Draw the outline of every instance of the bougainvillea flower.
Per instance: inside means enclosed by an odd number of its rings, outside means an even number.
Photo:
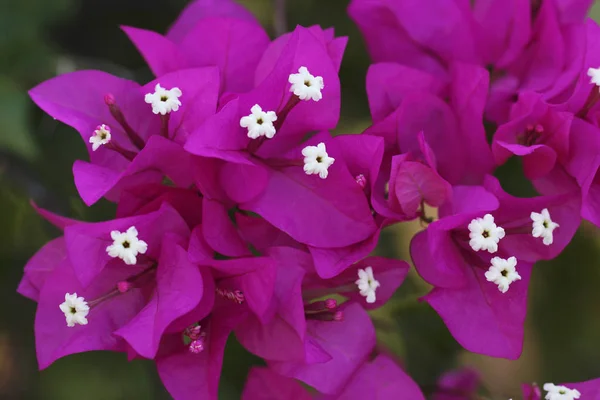
[[[202,267],[193,263],[182,245],[187,245],[188,226],[168,204],[164,203],[157,211],[103,223],[87,224],[74,223],[65,227],[65,238],[51,243],[32,260],[22,287],[24,292],[34,298],[41,285],[36,323],[40,367],[45,368],[57,358],[82,351],[103,350],[127,352],[130,357],[155,358],[162,380],[175,398],[196,398],[199,393],[216,396],[223,350],[229,331],[251,311],[262,321],[271,300],[274,281],[274,265],[269,258],[255,257],[246,259],[214,260],[203,259]],[[135,265],[128,265],[118,257],[110,258],[107,248],[116,245],[118,239],[124,250],[132,249],[140,239],[144,241],[148,251],[138,255]],[[90,283],[82,286],[77,273],[84,261],[89,263],[91,276],[83,275]],[[137,228],[135,236],[122,237],[112,235],[132,223]],[[190,368],[196,375],[196,379],[185,382],[180,380]],[[78,316],[74,323],[65,324],[65,317]],[[147,200],[145,207],[152,208],[153,200]],[[117,238],[109,247],[111,236]],[[172,188],[163,192],[173,194]],[[218,306],[212,308],[216,297]]]
[[[216,111],[219,89],[219,74],[215,67],[177,71],[163,76],[145,86],[98,71],[80,71],[59,76],[42,83],[30,91],[31,98],[45,111],[53,117],[77,129],[88,146],[90,162],[77,161],[73,168],[76,186],[85,203],[91,205],[105,195],[112,200],[117,200],[120,191],[125,187],[142,183],[161,182],[165,175],[178,185],[189,186],[193,181],[191,158],[181,147],[189,135],[203,120]],[[179,88],[181,106],[169,110],[163,109],[165,115],[155,115],[154,111],[163,102],[162,98],[147,97],[148,105],[143,96],[159,93],[165,88]],[[88,139],[98,135],[110,140],[99,147]],[[176,101],[171,93],[164,93],[164,102]]]
[[[232,100],[214,117],[209,119],[194,135],[188,144],[187,149],[205,156],[218,156],[220,151],[243,151],[251,142],[254,152],[261,157],[280,157],[288,150],[293,147],[309,132],[334,128],[339,118],[340,100],[340,91],[337,67],[329,54],[327,43],[310,29],[298,27],[289,35],[284,47],[277,52],[267,50],[258,69],[263,77],[258,79],[256,88]],[[277,132],[274,138],[258,142],[248,138],[240,124],[240,120],[249,114],[254,105],[259,105],[262,110],[275,112],[277,116]],[[296,74],[301,67],[306,67],[310,74],[321,77],[324,82],[321,101],[303,101],[290,92],[290,75]],[[222,128],[221,136],[209,131],[214,128]],[[275,42],[271,45],[281,46],[280,42]]]
[[[560,9],[559,1],[540,2],[538,6],[532,9],[531,35],[526,47],[510,64],[497,66],[491,73],[496,77],[490,90],[490,98],[487,108],[486,116],[491,120],[501,123],[507,120],[511,105],[515,100],[517,95],[523,91],[534,91],[539,93],[547,100],[555,99],[559,102],[565,91],[569,91],[580,75],[581,67],[585,54],[586,33],[584,19],[577,21],[564,21]]]
[[[69,262],[65,260],[52,271],[41,290],[39,296],[35,328],[37,356],[40,369],[44,369],[57,359],[70,354],[94,350],[125,351],[127,343],[111,334],[132,319],[144,306],[143,293],[139,290],[133,290],[120,295],[118,301],[106,302],[103,307],[95,307],[92,299],[100,299],[108,293],[115,291],[117,282],[126,282],[130,277],[143,272],[145,268],[141,265],[123,269],[123,265],[111,265],[95,280],[93,284],[84,289],[78,281]],[[81,296],[90,306],[87,325],[77,325],[69,327],[65,321],[65,316],[59,307],[65,298],[65,293]]]
[[[567,6],[561,1],[544,1],[533,7],[530,2],[518,0],[507,2],[488,0],[474,2],[470,4],[458,1],[437,1],[433,7],[435,12],[428,8],[425,16],[423,7],[415,3],[362,0],[354,0],[349,7],[348,12],[363,34],[371,57],[375,62],[396,62],[439,77],[444,81],[452,81],[448,72],[453,62],[462,62],[491,68],[493,78],[486,113],[489,119],[498,122],[505,122],[515,94],[523,90],[540,92],[548,99],[557,96],[570,88],[580,72],[584,53],[585,34],[584,19],[591,2],[587,0],[573,6],[573,12],[562,14]]]
[[[256,317],[251,316],[242,323],[236,331],[236,336],[242,345],[249,351],[263,358],[274,360],[283,360],[292,359],[301,360],[305,357],[304,344],[306,333],[306,319],[302,294],[302,283],[305,273],[304,263],[310,265],[310,257],[302,251],[291,249],[272,249],[270,253],[277,260],[282,260],[284,256],[288,257],[285,263],[279,261],[278,264],[273,296],[270,307],[270,311],[273,316],[268,324],[264,324]],[[320,354],[320,358],[325,361],[329,359],[326,354]],[[323,312],[323,316],[330,316],[333,314]],[[320,353],[316,353],[311,357],[316,357]],[[332,321],[327,321],[323,323],[332,323]],[[323,311],[328,310],[323,306]]]
[[[438,207],[444,204],[450,198],[452,189],[450,185],[437,171],[437,163],[433,151],[426,141],[422,132],[417,135],[420,146],[419,153],[406,153],[392,157],[389,185],[388,202],[392,211],[405,215],[411,219],[416,217],[423,204],[427,204],[433,207]]]
[[[96,223],[78,223],[65,228],[64,233],[68,256],[75,274],[84,287],[92,283],[98,274],[110,263],[114,261],[115,257],[108,254],[107,248],[117,242],[112,232],[125,232],[131,227],[135,227],[140,239],[146,243],[147,250],[142,258],[151,258],[158,261],[163,237],[167,233],[171,233],[187,239],[189,235],[189,229],[187,225],[175,210],[165,202],[159,209],[148,214]],[[125,239],[129,241],[121,246],[126,249],[132,246],[133,240]]]
[[[150,68],[157,77],[179,70],[193,67],[216,66],[221,70],[221,93],[228,92],[241,93],[253,88],[255,71],[263,54],[270,42],[268,35],[252,14],[233,1],[227,0],[220,2],[212,0],[200,0],[192,3],[186,8],[165,36],[151,31],[130,27],[123,27],[123,29],[144,57]],[[198,51],[198,43],[202,43],[202,50]]]
[[[341,156],[345,163],[351,176],[353,176],[356,183],[363,191],[365,198],[370,200],[377,181],[384,151],[384,141],[378,137],[367,135],[339,135],[333,139],[339,147]],[[317,273],[321,278],[328,279],[338,275],[349,266],[371,254],[377,244],[381,228],[386,224],[386,220],[375,216],[375,222],[378,228],[372,235],[357,243],[340,247],[329,247],[307,246],[313,258],[314,266]]]
[[[231,332],[245,314],[239,310],[238,305],[225,299],[216,299],[212,313],[206,316],[185,330],[183,336],[180,331],[164,337],[156,362],[159,375],[163,383],[173,398],[177,400],[194,400],[200,398],[212,399],[216,400],[217,396],[225,346]]]
[[[194,230],[192,240],[201,241],[210,249],[206,252],[206,260],[212,259],[214,252],[230,257],[239,257],[250,256],[249,243],[244,240],[236,226],[232,221],[225,206],[219,202],[200,195],[198,191],[194,189],[179,188],[156,184],[147,184],[129,188],[122,193],[117,210],[117,217],[123,217],[142,214],[157,210],[163,202],[167,202],[176,209],[185,220],[190,228]],[[196,262],[204,261],[202,258],[195,258]]]
[[[323,42],[309,29],[298,27],[290,36],[270,74],[255,89],[232,100],[195,132],[186,145],[186,150],[203,157],[223,160],[217,182],[227,198],[218,200],[225,204],[234,202],[240,209],[257,213],[273,225],[300,242],[317,247],[341,247],[361,241],[371,236],[376,228],[364,191],[349,172],[335,140],[327,132],[321,132],[302,144],[300,142],[307,132],[333,127],[339,116],[339,82],[336,69]],[[289,92],[294,88],[288,81],[303,66],[325,82],[321,101],[303,100]],[[267,135],[250,139],[252,127],[245,128],[241,126],[246,117],[253,118],[256,125],[270,124],[277,132],[270,140]],[[281,209],[282,202],[294,205],[293,218]],[[205,182],[206,176],[199,176],[198,187],[215,186],[212,177],[210,185]],[[268,112],[278,113],[275,121],[267,117]],[[255,105],[260,105],[261,109],[252,111]],[[320,166],[313,170],[312,163]],[[271,57],[269,50],[264,57]]]
[[[134,322],[136,315],[145,305],[157,315],[156,326],[143,330],[135,335],[135,344],[143,355],[150,356],[155,352],[162,333],[170,323],[196,306],[202,295],[202,281],[192,279],[192,275],[200,277],[199,269],[187,261],[187,253],[180,245],[185,243],[189,230],[176,212],[167,205],[157,211],[143,216],[93,224],[74,224],[65,228],[64,246],[67,254],[58,261],[53,257],[39,258],[48,253],[47,249],[32,260],[36,266],[37,260],[43,261],[49,271],[41,283],[39,274],[32,275],[39,280],[28,279],[41,286],[36,317],[36,337],[40,367],[44,368],[57,358],[74,353],[93,349],[123,351],[125,345],[112,336],[116,330]],[[84,317],[79,323],[84,325],[65,324],[68,309],[56,309],[70,293],[86,306]],[[172,302],[166,302],[173,287],[172,282],[182,278],[194,292],[183,301],[178,302],[180,308],[173,309]],[[108,250],[119,245],[123,252],[131,252],[142,242],[144,246],[143,253],[133,257],[135,263],[129,263],[122,253],[113,253]],[[158,306],[159,297],[148,298],[155,289],[162,294]],[[85,265],[92,265],[89,271],[85,270]],[[127,233],[120,233],[128,226]],[[31,271],[30,275],[41,267]]]
[[[411,254],[417,270],[421,276],[435,287],[424,299],[438,312],[455,338],[468,350],[493,356],[514,359],[521,354],[528,283],[533,263],[541,259],[552,259],[570,242],[579,224],[580,197],[571,193],[562,195],[537,197],[529,199],[513,197],[505,193],[495,178],[489,177],[485,181],[485,187],[454,187],[452,201],[439,209],[440,218],[414,237],[411,243]],[[553,237],[548,245],[536,234],[537,218],[545,209],[550,218],[544,219],[540,229]],[[516,265],[516,274],[509,275],[509,269]]]
[[[388,303],[409,272],[408,262],[372,256],[385,226],[418,218],[425,229],[414,236],[409,247],[417,272],[433,289],[421,299],[437,312],[455,339],[467,350],[496,357],[517,359],[522,351],[528,287],[535,261],[554,259],[572,239],[583,216],[600,226],[600,178],[600,28],[584,19],[591,0],[477,0],[431,0],[428,8],[413,1],[351,0],[348,11],[361,30],[375,64],[369,68],[366,86],[373,124],[361,135],[332,135],[340,117],[341,89],[339,73],[347,39],[319,26],[300,27],[271,41],[254,16],[233,0],[192,0],[165,35],[133,27],[122,27],[157,78],[144,85],[97,71],[81,71],[59,76],[33,88],[29,94],[44,112],[79,131],[88,150],[90,162],[77,160],[72,168],[76,187],[87,206],[103,198],[117,203],[115,220],[87,223],[56,215],[33,204],[34,210],[65,233],[39,250],[27,263],[18,292],[38,303],[35,322],[37,353],[40,369],[69,354],[100,350],[126,353],[127,358],[153,360],[168,391],[177,400],[217,399],[225,346],[232,332],[246,350],[262,359],[265,367],[252,369],[243,399],[424,399],[423,393],[390,356],[376,354],[376,329],[368,313]],[[514,154],[523,158],[524,172],[541,196],[520,199],[505,192],[492,172]],[[528,400],[570,400],[597,396],[596,381],[523,387]],[[432,395],[435,400],[454,400],[474,396],[480,379],[472,370],[442,374]],[[426,206],[438,208],[437,218],[425,216]],[[491,147],[487,134],[497,128]]]
[[[526,177],[531,180],[543,177],[552,170],[557,162],[565,165],[569,156],[569,136],[573,114],[566,112],[560,112],[555,110],[542,100],[540,95],[532,92],[523,92],[512,108],[509,122],[498,127],[493,139],[492,148],[497,163],[501,165],[512,155],[523,157],[523,170]]]
[[[322,280],[315,274],[310,254],[294,249],[271,249],[271,256],[279,261],[274,295],[271,308],[274,315],[267,324],[262,324],[255,318],[250,317],[237,328],[236,335],[242,344],[250,351],[270,361],[270,365],[282,374],[295,377],[325,393],[335,393],[356,366],[370,351],[372,344],[372,327],[361,308],[370,309],[379,307],[387,301],[402,282],[408,271],[408,263],[377,257],[370,257],[352,266],[336,277],[328,280]],[[342,304],[330,296],[342,295],[350,301]],[[334,336],[343,331],[347,335],[342,339]]]
[[[272,316],[271,303],[275,291],[277,268],[276,262],[272,257],[263,256],[259,257],[236,258],[225,260],[216,260],[204,263],[210,266],[218,286],[217,294],[222,297],[244,305],[263,323],[268,323]],[[241,299],[235,296],[242,293]]]
[[[339,118],[340,97],[339,80],[335,66],[329,54],[325,43],[306,28],[298,27],[290,36],[280,54],[267,51],[265,58],[269,57],[270,64],[264,61],[265,65],[259,69],[266,71],[267,78],[263,78],[255,89],[232,100],[214,117],[209,119],[192,137],[186,148],[199,155],[225,158],[224,152],[243,151],[252,143],[252,147],[259,147],[251,153],[257,153],[261,158],[280,157],[288,150],[296,145],[306,133],[335,127]],[[254,105],[259,105],[264,112],[271,111],[277,113],[277,133],[273,139],[256,141],[248,138],[240,124],[240,120],[249,114]],[[319,101],[302,101],[290,92],[289,76],[297,72],[304,65],[314,76],[321,76],[325,84],[322,93],[323,98]],[[221,135],[217,135],[210,130],[220,127]],[[278,56],[274,61],[270,61],[273,56]]]
[[[451,85],[443,85],[432,77],[423,79],[423,87],[410,82],[377,88],[378,84],[383,83],[374,78],[368,80],[370,94],[376,97],[370,102],[372,111],[378,110],[377,115],[383,115],[393,109],[395,110],[366,130],[365,134],[384,137],[386,150],[382,169],[375,192],[376,196],[382,197],[385,192],[385,185],[389,182],[388,173],[391,169],[391,156],[410,153],[426,163],[433,163],[440,176],[450,184],[480,184],[486,174],[492,171],[494,164],[490,148],[487,143],[482,120],[483,111],[487,96],[488,72],[478,67],[462,64],[453,64],[449,72],[453,79]],[[391,64],[370,67],[377,70],[386,69],[390,80],[401,81],[414,78],[416,74],[406,73],[406,67],[395,67]],[[379,99],[387,98],[387,104],[380,103]],[[400,94],[392,93],[397,87],[401,90]],[[383,212],[377,206],[373,200],[377,212]],[[424,152],[428,153],[426,162]],[[425,152],[424,145],[429,149]]]
[[[125,341],[119,339],[119,336],[125,339],[139,355],[151,358],[155,355],[161,338],[166,329],[198,305],[202,296],[208,299],[214,296],[212,290],[203,294],[200,273],[197,267],[185,263],[186,253],[182,248],[172,250],[179,253],[178,257],[167,256],[158,262],[159,267],[139,265],[125,267],[112,263],[106,267],[93,283],[85,288],[78,283],[73,271],[67,263],[60,264],[48,279],[41,292],[36,320],[36,339],[40,368],[44,368],[57,358],[78,352],[96,350],[126,351]],[[65,324],[64,317],[55,303],[60,301],[69,291],[73,291],[86,300],[90,306],[87,325],[70,327]],[[178,286],[171,285],[172,280],[177,280]],[[177,299],[183,291],[188,294]]]
[[[169,327],[170,335],[164,335],[156,360],[160,377],[172,396],[177,399],[195,399],[200,395],[216,399],[225,344],[229,335],[240,322],[250,317],[256,318],[263,323],[269,323],[267,306],[270,306],[275,282],[275,264],[271,258],[265,257],[236,258],[221,260],[216,260],[203,257],[205,249],[198,253],[200,247],[209,247],[196,243],[202,238],[200,225],[194,229],[190,243],[189,256],[190,260],[200,259],[199,264],[209,268],[202,268],[203,276],[209,269],[213,278],[207,280],[203,290],[216,293],[213,309],[208,313],[205,297],[196,309]]]
[[[335,33],[333,28],[323,29],[320,26],[317,25],[306,28],[314,37],[326,50],[328,58],[332,61],[335,70],[339,71],[348,39],[347,37],[335,37]],[[282,54],[288,45],[289,41],[293,39],[293,35],[288,33],[277,38],[270,44],[262,58],[257,68],[255,78],[256,87],[266,79],[279,61]],[[322,76],[324,82],[326,77]]]
[[[339,275],[327,280],[319,279],[313,275],[306,275],[304,282],[304,286],[308,292],[315,292],[320,291],[331,294],[336,293],[344,296],[368,309],[374,309],[382,306],[390,299],[397,288],[401,285],[409,270],[409,266],[405,261],[373,256],[364,259],[352,265]],[[361,284],[367,284],[368,290],[361,289]],[[371,273],[364,273],[370,269]]]
[[[323,393],[330,394],[339,393],[356,368],[365,361],[375,345],[375,331],[367,312],[359,305],[355,303],[349,305],[343,309],[343,319],[339,321],[328,321],[308,320],[305,327],[311,338],[305,343],[305,350],[308,358],[304,361],[273,361],[268,363],[269,367],[282,375],[299,379]],[[327,361],[310,359],[313,352],[322,353],[330,357]]]

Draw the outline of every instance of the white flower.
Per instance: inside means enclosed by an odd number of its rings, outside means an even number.
[[[311,100],[318,101],[323,98],[321,91],[324,87],[323,77],[319,76],[315,77],[310,73],[306,67],[302,66],[299,69],[297,74],[290,74],[288,79],[291,84],[290,91],[292,92],[302,100]]]
[[[548,209],[544,208],[541,213],[531,212],[530,217],[533,222],[532,227],[532,236],[536,238],[543,237],[543,243],[548,246],[553,243],[553,232],[560,224],[553,222],[550,216]]]
[[[491,260],[491,265],[489,269],[485,274],[487,281],[497,284],[500,292],[505,293],[507,292],[511,283],[522,278],[521,277],[516,270],[517,259],[514,257],[510,257],[507,259],[503,259],[499,257],[493,257]]]
[[[376,289],[380,287],[380,283],[374,278],[372,267],[370,265],[364,269],[358,269],[358,280],[355,281],[356,286],[357,285],[361,295],[366,297],[366,303],[374,303],[376,300]]]
[[[276,129],[273,124],[277,119],[277,114],[273,111],[264,112],[258,104],[255,104],[251,109],[251,114],[240,119],[240,127],[248,129],[248,138],[255,139],[261,136],[265,136],[270,139],[273,138],[276,133]]]
[[[182,104],[179,100],[179,97],[182,96],[182,92],[179,88],[175,87],[169,90],[167,90],[158,84],[156,84],[154,93],[149,93],[145,95],[145,102],[152,105],[152,110],[154,114],[158,114],[165,115],[173,111],[177,111]]]
[[[68,327],[73,327],[77,324],[82,325],[87,325],[88,321],[86,317],[88,314],[90,309],[87,303],[83,297],[78,297],[76,293],[71,294],[67,293],[65,295],[65,301],[59,305],[60,310],[64,313]]]
[[[560,385],[555,385],[552,383],[546,383],[543,387],[544,390],[548,392],[545,397],[546,400],[570,400],[579,399],[581,395],[579,391],[575,389],[570,389],[564,386]]]
[[[590,78],[590,83],[592,83],[598,86],[600,86],[600,68],[589,68],[587,72],[587,74],[591,79]]]
[[[126,232],[111,231],[111,237],[113,240],[113,244],[107,247],[106,250],[109,256],[121,258],[127,265],[135,265],[137,261],[136,257],[139,253],[144,254],[147,250],[147,243],[138,239],[138,230],[133,226],[128,228]]]
[[[486,250],[491,253],[495,253],[498,249],[498,242],[505,236],[505,232],[503,228],[496,225],[494,221],[494,217],[490,214],[486,214],[483,218],[477,218],[472,220],[468,226],[470,241],[469,243],[472,249],[476,251],[482,250]]]
[[[109,126],[103,124],[98,126],[97,126],[91,137],[90,136],[89,141],[92,145],[92,150],[95,151],[101,146],[109,143],[111,139],[111,130]]]
[[[325,145],[324,143],[320,143],[316,146],[307,146],[302,150],[302,154],[304,157],[304,170],[307,175],[318,174],[321,179],[326,179],[328,175],[328,168],[334,163],[335,159],[328,156]]]

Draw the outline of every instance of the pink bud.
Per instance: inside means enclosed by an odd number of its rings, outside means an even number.
[[[200,339],[193,340],[189,345],[189,351],[194,354],[198,354],[202,352],[205,348],[204,343],[204,338],[200,338]]]
[[[334,299],[333,299],[330,298],[325,300],[325,307],[330,310],[332,310],[336,308],[337,306],[337,301]]]
[[[104,101],[106,105],[111,106],[116,104],[116,100],[113,94],[111,93],[107,93],[104,97]]]
[[[336,311],[333,316],[333,320],[339,322],[343,321],[343,312],[341,311]]]
[[[355,179],[358,185],[363,189],[365,188],[367,184],[367,180],[365,176],[362,174],[360,174],[356,176]]]
[[[121,281],[117,283],[117,288],[120,293],[125,293],[129,291],[132,287],[132,285],[130,282],[126,281]]]

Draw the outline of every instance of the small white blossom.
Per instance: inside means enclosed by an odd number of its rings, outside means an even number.
[[[76,293],[71,294],[67,293],[65,295],[65,301],[59,305],[60,310],[64,313],[68,327],[73,327],[77,324],[82,325],[87,325],[88,321],[86,317],[88,314],[90,309],[87,303],[83,297],[78,297]]]
[[[472,249],[476,251],[482,250],[486,250],[491,253],[495,253],[498,249],[498,242],[505,236],[505,232],[503,228],[496,225],[494,221],[494,217],[490,214],[486,214],[483,218],[476,218],[472,220],[468,226],[470,241],[469,243]]]
[[[587,72],[587,74],[591,79],[590,78],[590,83],[592,83],[598,86],[600,86],[600,68],[589,68]]]
[[[111,231],[111,237],[113,240],[113,244],[107,247],[106,250],[109,256],[115,258],[117,257],[122,259],[127,265],[135,265],[137,261],[136,257],[139,253],[144,254],[147,250],[147,243],[142,240],[138,239],[138,230],[133,226],[128,228],[126,232]]]
[[[156,84],[154,93],[149,93],[145,95],[145,102],[152,105],[152,110],[154,114],[158,114],[165,115],[173,111],[177,111],[182,104],[178,98],[182,96],[182,91],[176,87],[168,90],[160,86],[160,84]]]
[[[548,209],[544,208],[540,213],[532,212],[530,215],[532,222],[533,220],[532,228],[532,236],[536,238],[543,237],[543,243],[548,246],[553,243],[553,232],[560,224],[553,222],[550,216]]]
[[[548,392],[545,397],[546,400],[572,400],[579,399],[581,395],[579,391],[575,389],[570,389],[564,386],[560,385],[555,385],[552,383],[546,383],[543,387],[544,390]]]
[[[92,135],[89,139],[89,141],[92,145],[92,150],[95,151],[101,146],[109,143],[111,139],[111,130],[109,126],[103,124],[98,126],[97,126]]]
[[[289,83],[291,83],[290,91],[292,92],[302,100],[311,100],[318,101],[323,98],[321,91],[324,87],[323,77],[319,76],[315,77],[310,73],[306,67],[302,66],[299,69],[297,74],[289,74]]]
[[[507,259],[503,259],[499,257],[493,257],[491,260],[491,265],[489,269],[485,274],[487,281],[492,282],[497,285],[500,292],[505,293],[507,292],[511,283],[522,278],[521,277],[516,270],[517,259],[514,257],[510,257]]]
[[[376,291],[380,284],[374,277],[372,268],[373,267],[369,266],[364,269],[358,269],[358,280],[355,281],[356,286],[357,285],[361,295],[366,297],[366,303],[374,303],[376,300]]]
[[[302,150],[302,154],[304,157],[304,170],[307,175],[318,174],[321,179],[326,179],[328,175],[328,168],[334,163],[335,159],[331,157],[329,157],[324,143],[320,143],[316,146],[307,146]]]
[[[243,128],[247,128],[248,132],[248,138],[255,139],[261,136],[265,136],[269,139],[273,138],[276,133],[276,129],[273,124],[277,119],[277,114],[273,111],[263,111],[261,107],[256,103],[251,109],[251,114],[240,119],[240,126]]]

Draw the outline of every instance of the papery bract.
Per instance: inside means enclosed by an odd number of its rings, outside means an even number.
[[[568,244],[578,226],[579,198],[573,194],[527,199],[515,198],[503,192],[496,180],[490,177],[485,180],[485,187],[454,187],[454,200],[440,209],[440,219],[430,224],[426,230],[417,234],[411,242],[411,254],[416,267],[421,276],[436,287],[424,299],[439,313],[456,339],[468,350],[494,356],[515,359],[521,354],[528,282],[533,262],[554,257]],[[506,293],[500,293],[497,287],[488,282],[484,274],[490,264],[491,254],[482,255],[472,249],[468,241],[467,225],[475,218],[486,213],[493,215],[497,224],[507,230],[507,236],[500,241],[498,255],[504,259],[514,255],[518,260],[517,270],[521,277]],[[546,206],[552,209],[553,218],[561,220],[564,226],[562,231],[557,231],[557,238],[552,246],[545,246],[539,239],[531,236],[530,212]]]
[[[556,162],[566,163],[569,155],[569,133],[571,129],[572,114],[551,109],[538,95],[530,92],[525,92],[520,95],[519,100],[512,108],[510,121],[499,127],[495,134],[492,147],[496,161],[500,164],[504,163],[511,155],[522,156],[525,176],[530,179],[541,178],[548,174],[555,166]]]
[[[80,71],[62,75],[40,84],[29,92],[31,97],[42,109],[55,118],[77,129],[89,147],[90,163],[77,161],[73,168],[77,188],[85,202],[90,205],[106,195],[112,200],[117,200],[121,190],[125,187],[143,183],[160,182],[165,175],[181,186],[189,186],[193,180],[190,157],[180,146],[199,122],[216,111],[219,87],[219,76],[217,68],[201,68],[177,71],[166,75],[142,88],[135,83],[98,71]],[[172,117],[164,121],[152,113],[151,107],[143,101],[144,93],[153,92],[156,82],[169,87],[178,86],[183,92],[183,105]],[[92,150],[88,138],[100,124],[110,124],[112,138],[109,147]],[[166,137],[158,137],[159,133]]]

